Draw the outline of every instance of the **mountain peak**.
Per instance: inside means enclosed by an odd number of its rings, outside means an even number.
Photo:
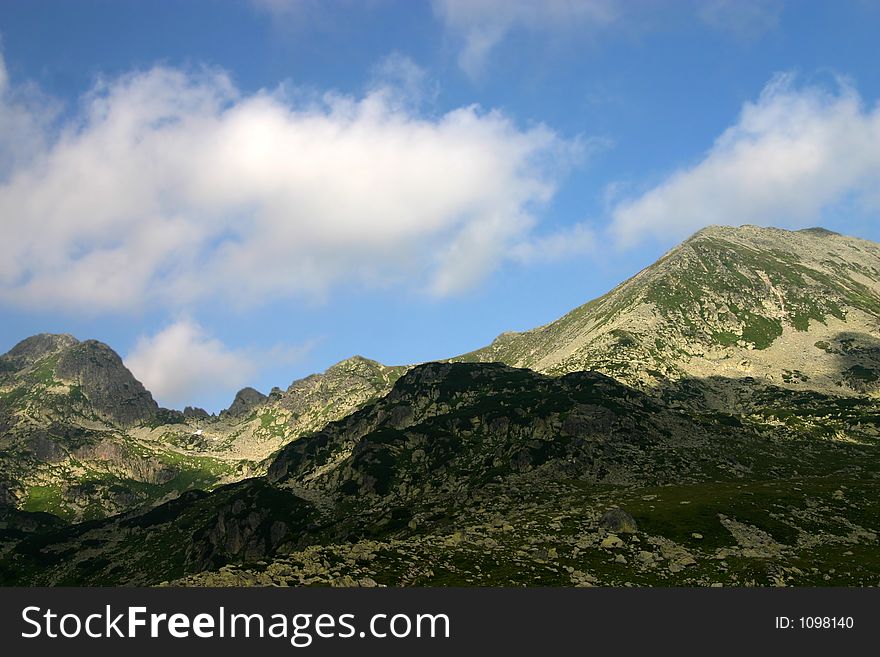
[[[812,227],[799,230],[798,232],[812,235],[816,236],[821,237],[841,236],[841,234],[821,227]]]
[[[463,356],[457,360],[498,361],[555,375],[592,368],[634,385],[653,387],[660,381],[686,377],[751,376],[776,385],[786,385],[839,395],[843,386],[863,393],[880,378],[880,351],[873,336],[880,325],[880,245],[818,228],[795,231],[749,225],[738,226],[707,226],[607,294],[580,307],[548,325],[519,334],[502,334],[490,346]],[[847,354],[859,352],[869,373],[854,377],[846,373],[854,366]]]
[[[78,344],[78,340],[70,334],[59,334],[41,333],[26,338],[18,343],[4,355],[0,357],[13,363],[18,367],[31,364],[42,358],[59,352]]]
[[[233,401],[229,408],[222,413],[230,416],[237,417],[248,414],[251,410],[267,401],[268,397],[252,387],[245,387],[237,392]]]
[[[796,239],[800,237],[814,238],[833,237],[846,237],[839,233],[820,227],[812,227],[796,230],[791,230],[775,227],[762,226],[751,224],[743,224],[739,226],[733,226],[712,224],[697,231],[684,241],[682,245],[705,238],[715,238],[745,240],[745,241],[760,240]]]
[[[127,368],[118,354],[105,343],[95,340],[85,340],[71,345],[62,351],[55,368],[56,374],[63,379],[75,381],[95,409],[121,423],[127,425],[148,419],[154,416],[159,409],[152,396]]]
[[[150,394],[125,366],[117,353],[104,343],[94,340],[80,341],[68,334],[38,334],[21,341],[0,358],[6,372],[11,372],[10,382],[19,387],[28,387],[60,384],[76,390],[75,398],[82,397],[94,412],[121,424],[129,425],[152,418],[158,410],[158,406]]]
[[[385,367],[383,364],[375,360],[359,355],[354,355],[336,363],[327,369],[324,374],[335,373],[335,372],[365,369],[381,369]]]

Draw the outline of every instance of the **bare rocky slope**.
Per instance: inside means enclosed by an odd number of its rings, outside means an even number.
[[[818,229],[795,231],[747,226],[736,228],[714,226],[701,230],[648,267],[607,294],[576,309],[548,325],[527,332],[502,334],[490,346],[460,357],[460,361],[499,362],[556,375],[590,368],[642,389],[661,388],[681,379],[727,378],[734,381],[748,379],[795,390],[808,390],[832,395],[875,394],[880,388],[880,245]]]

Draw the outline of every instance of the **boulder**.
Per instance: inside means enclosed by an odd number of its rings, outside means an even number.
[[[620,508],[616,507],[607,511],[602,517],[600,521],[600,526],[608,531],[616,533],[632,534],[638,532],[638,527],[636,522],[632,516]]]

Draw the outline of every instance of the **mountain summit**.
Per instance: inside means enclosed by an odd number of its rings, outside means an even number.
[[[52,394],[54,406],[72,406],[83,412],[87,411],[112,422],[127,426],[148,420],[158,413],[158,407],[152,396],[124,365],[118,354],[105,344],[95,340],[80,341],[70,335],[39,334],[23,340],[0,358],[0,381],[5,386],[24,387],[52,383],[56,384],[46,393]]]
[[[745,225],[738,228],[714,226],[703,229],[606,295],[577,308],[550,324],[526,332],[501,334],[490,346],[462,356],[459,360],[482,362],[496,361],[552,374],[594,369],[644,389],[688,377],[752,377],[771,384],[838,394],[873,391],[880,376],[880,351],[877,333],[880,322],[880,245],[818,228],[794,231]]]

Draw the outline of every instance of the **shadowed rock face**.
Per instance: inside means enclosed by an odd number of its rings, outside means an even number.
[[[92,340],[88,340],[77,344],[63,351],[56,367],[56,372],[60,378],[76,381],[95,410],[126,426],[150,419],[158,412],[158,406],[151,395],[124,365],[120,357],[108,345]]]
[[[8,352],[0,357],[0,374],[16,377],[24,377],[23,381],[34,381],[34,377],[47,377],[74,383],[93,411],[107,419],[127,427],[150,419],[156,415],[158,406],[150,394],[125,366],[118,354],[105,344],[94,340],[80,341],[68,334],[39,334],[21,341]]]
[[[183,416],[188,419],[206,419],[210,417],[210,415],[203,408],[199,407],[186,406],[183,412]]]
[[[636,522],[629,513],[619,508],[614,508],[607,511],[602,517],[600,521],[600,525],[609,531],[620,534],[633,534],[638,533],[638,527]]]
[[[232,404],[223,414],[235,417],[246,415],[253,409],[268,400],[267,396],[250,387],[246,387],[239,391],[236,395]]]

